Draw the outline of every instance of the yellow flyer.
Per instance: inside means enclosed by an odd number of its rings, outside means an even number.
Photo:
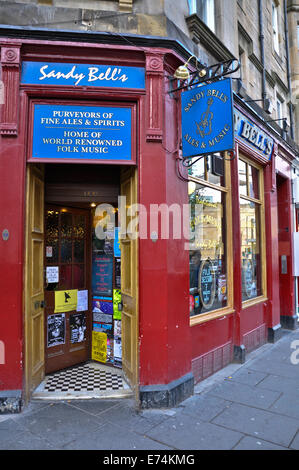
[[[77,309],[77,294],[78,290],[77,289],[75,290],[71,290],[55,291],[55,306],[54,313],[62,313],[75,310]]]
[[[102,332],[92,331],[92,359],[101,362],[106,363],[107,357],[107,334]]]

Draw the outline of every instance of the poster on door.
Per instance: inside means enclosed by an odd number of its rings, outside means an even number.
[[[69,290],[55,291],[55,306],[54,313],[59,313],[72,311],[77,309],[77,289],[73,290]]]
[[[70,327],[70,341],[72,344],[82,342],[87,339],[86,338],[86,317],[85,313],[75,313],[70,315],[69,323]]]
[[[52,314],[47,317],[47,348],[52,347],[66,343],[65,342],[65,313],[61,314]]]

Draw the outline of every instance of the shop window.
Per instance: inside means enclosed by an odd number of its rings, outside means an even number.
[[[263,173],[261,168],[256,166],[245,160],[239,159],[239,166],[240,219],[241,241],[241,259],[242,281],[242,301],[247,301],[261,296],[265,294],[265,275],[264,218],[263,187]]]
[[[214,0],[189,0],[189,11],[190,15],[191,15],[196,13],[207,26],[214,32],[215,32],[215,9]]]
[[[189,260],[190,272],[190,289],[189,293],[191,324],[206,320],[212,317],[224,315],[223,310],[228,310],[231,306],[232,293],[228,281],[232,279],[232,269],[231,262],[232,258],[231,247],[231,241],[228,237],[228,225],[230,225],[230,189],[228,185],[230,179],[228,162],[218,155],[214,156],[209,155],[198,160],[189,170],[189,181],[188,185],[190,226]]]

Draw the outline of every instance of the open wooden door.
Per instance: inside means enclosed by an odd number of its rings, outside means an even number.
[[[121,288],[123,308],[122,313],[122,363],[124,375],[130,384],[135,394],[136,400],[138,400],[138,308],[138,239],[134,230],[135,224],[130,224],[132,218],[129,214],[129,210],[132,205],[137,203],[137,168],[122,169],[120,185],[121,191],[121,196],[126,198],[125,202],[126,206],[126,216],[122,217],[121,224],[125,224],[126,230],[126,237],[120,237],[121,255]]]
[[[44,378],[44,285],[43,280],[44,268],[43,264],[44,256],[44,169],[42,165],[28,165],[27,170],[26,218],[26,244],[25,267],[25,318],[24,322],[25,332],[25,378],[26,400],[28,400],[32,392]]]

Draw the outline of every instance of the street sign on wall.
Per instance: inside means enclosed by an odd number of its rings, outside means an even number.
[[[182,109],[182,148],[183,158],[206,154],[219,152],[234,149],[233,103],[232,98],[231,79],[225,79],[206,85],[196,87],[182,93],[181,97]]]

